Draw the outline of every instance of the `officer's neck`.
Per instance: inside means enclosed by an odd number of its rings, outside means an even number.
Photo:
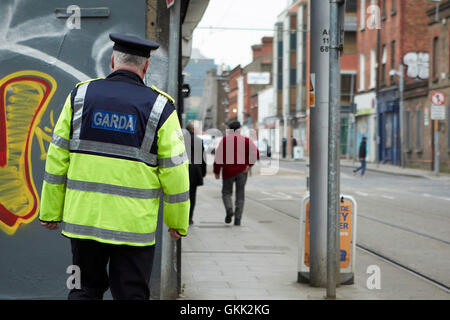
[[[143,70],[139,70],[137,67],[126,65],[121,65],[116,67],[115,68],[114,66],[113,71],[124,70],[132,72],[136,74],[142,79],[144,79],[145,73],[144,74]]]

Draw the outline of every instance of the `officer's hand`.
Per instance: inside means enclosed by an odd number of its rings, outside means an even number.
[[[54,230],[58,229],[58,223],[56,222],[42,222],[41,220],[40,224],[50,230]]]
[[[217,174],[216,172],[215,177],[216,179],[220,179],[220,174]]]
[[[177,240],[181,238],[181,235],[175,230],[170,228],[169,230],[168,230],[171,236],[174,240]]]

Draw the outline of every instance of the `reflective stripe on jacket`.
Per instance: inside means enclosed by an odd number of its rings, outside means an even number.
[[[40,221],[62,221],[62,233],[68,237],[90,239],[105,243],[141,246],[154,244],[160,196],[164,202],[164,221],[168,227],[177,230],[182,236],[187,234],[189,210],[189,186],[188,165],[182,133],[174,105],[165,95],[145,86],[137,75],[127,71],[118,70],[106,78],[79,84],[68,97],[58,120],[48,152],[41,198]]]

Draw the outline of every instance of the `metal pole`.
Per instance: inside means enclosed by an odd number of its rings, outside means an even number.
[[[315,74],[315,107],[310,108],[310,223],[310,285],[314,287],[326,287],[326,256],[327,208],[326,204],[327,194],[327,176],[328,120],[329,76],[329,12],[330,8],[328,0],[315,0],[310,2],[311,31],[310,36],[311,43],[310,50],[310,72]]]
[[[339,178],[339,163],[340,121],[340,53],[342,49],[341,42],[341,27],[339,17],[340,6],[345,2],[341,0],[330,0],[330,60],[329,79],[330,83],[329,96],[329,119],[328,142],[328,175],[327,228],[327,298],[336,298],[336,287],[339,282],[339,261],[338,257],[339,247],[339,201],[340,197]]]
[[[168,94],[173,97],[178,97],[178,88],[179,72],[178,68],[179,64],[180,32],[180,18],[181,0],[175,0],[174,4],[169,9],[170,13],[169,28],[170,28],[169,43],[169,55],[168,78]]]
[[[161,287],[160,300],[175,299],[178,295],[178,274],[182,271],[176,269],[180,265],[177,260],[180,256],[177,251],[177,243],[172,239],[167,231],[167,227],[162,223],[163,231],[162,229],[161,260]],[[168,94],[173,97],[177,98],[178,96],[179,68],[180,38],[180,20],[181,2],[180,0],[176,0],[170,9],[169,26],[169,52],[168,75]],[[162,214],[157,219],[162,219]],[[182,247],[178,246],[179,250]]]
[[[404,138],[404,77],[403,66],[402,62],[399,66],[399,91],[400,95],[399,108],[399,119],[400,125],[399,123],[400,131],[400,163],[402,168],[405,167],[405,158],[404,153],[405,155]]]
[[[439,137],[438,124],[438,120],[434,120],[433,122],[434,128],[434,172],[436,176],[439,176],[440,169],[439,158]]]

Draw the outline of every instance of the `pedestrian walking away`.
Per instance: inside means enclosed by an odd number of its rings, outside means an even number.
[[[366,167],[366,142],[367,140],[365,136],[364,138],[363,136],[362,141],[360,144],[359,153],[359,157],[361,164],[360,166],[353,170],[353,173],[356,174],[360,169],[361,171],[361,176],[364,176]]]
[[[71,240],[73,263],[80,268],[81,287],[72,289],[67,298],[77,300],[102,299],[105,291],[109,288],[114,299],[150,299],[149,281],[152,269],[159,203],[162,198],[164,202],[164,220],[173,239],[187,235],[189,210],[189,181],[188,166],[183,136],[173,100],[170,96],[154,87],[149,88],[143,82],[149,63],[150,52],[158,48],[160,44],[130,35],[110,34],[110,38],[114,43],[111,65],[113,72],[104,79],[93,79],[78,84],[68,96],[55,127],[46,162],[41,198],[40,219],[42,225],[54,231],[61,222],[63,235]]]
[[[259,159],[259,151],[254,143],[248,138],[243,136],[239,133],[240,125],[239,121],[233,121],[229,126],[231,133],[227,134],[221,141],[215,153],[214,172],[216,179],[220,179],[220,174],[222,174],[222,198],[226,212],[225,223],[231,223],[233,215],[234,217],[234,225],[239,226],[241,223],[245,199],[245,187],[249,170]],[[232,201],[233,185],[236,184],[236,197],[234,211]]]
[[[196,197],[197,187],[203,185],[203,179],[207,172],[207,167],[206,162],[204,158],[205,155],[203,142],[196,134],[195,122],[192,120],[187,123],[186,128],[184,135],[186,150],[189,162],[189,179],[190,183],[189,186],[190,204],[189,223],[190,225],[194,223],[193,218],[194,209],[196,201]]]
[[[291,153],[292,159],[294,159],[295,153],[295,147],[297,146],[297,142],[296,138],[295,138],[292,136],[291,135],[292,147]]]

